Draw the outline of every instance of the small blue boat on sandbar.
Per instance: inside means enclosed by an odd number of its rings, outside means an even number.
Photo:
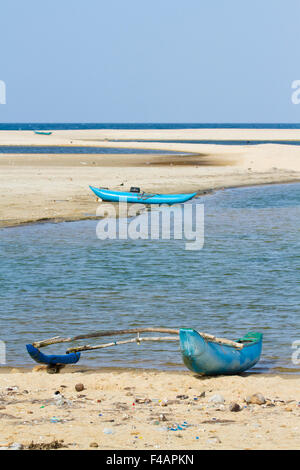
[[[261,333],[249,332],[242,338],[236,341],[236,346],[225,344],[220,344],[212,340],[204,339],[195,329],[183,328],[179,330],[180,347],[184,363],[190,370],[198,374],[205,375],[231,375],[238,374],[253,367],[259,361],[262,349],[262,340],[263,336]]]
[[[128,192],[116,191],[90,186],[90,188],[96,196],[104,201],[117,202],[137,203],[148,204],[172,204],[183,203],[191,199],[197,195],[197,193],[183,194],[152,194],[139,191],[139,188],[131,188],[134,189],[138,189],[138,191],[132,191]]]

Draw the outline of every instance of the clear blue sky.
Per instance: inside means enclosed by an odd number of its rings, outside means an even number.
[[[0,5],[0,79],[7,83],[7,105],[0,105],[0,122],[300,122],[300,106],[291,103],[291,82],[300,78],[299,24],[300,14],[300,0],[79,0],[7,0]]]

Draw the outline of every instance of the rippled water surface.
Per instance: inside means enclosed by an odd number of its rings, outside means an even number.
[[[173,155],[178,155],[186,154],[182,152],[158,150],[146,149],[122,148],[107,147],[75,146],[28,146],[17,145],[17,146],[0,146],[0,154],[98,154],[150,154]]]
[[[0,303],[1,339],[7,342],[7,365],[27,365],[32,363],[25,351],[25,344],[34,340],[60,335],[74,335],[102,329],[118,329],[142,326],[191,327],[229,338],[238,338],[250,330],[264,332],[264,346],[261,360],[253,371],[299,373],[300,366],[292,363],[292,342],[300,339],[300,184],[292,184],[224,190],[192,202],[205,205],[205,245],[201,251],[187,251],[183,240],[100,241],[96,237],[96,221],[33,225],[0,230]],[[163,368],[183,368],[177,343],[149,343],[120,346],[82,354],[81,364],[93,366],[109,366]],[[45,352],[63,353],[66,348],[65,344],[46,348]],[[88,340],[89,344],[106,343],[106,339]]]

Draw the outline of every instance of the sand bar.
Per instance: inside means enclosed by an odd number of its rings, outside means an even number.
[[[84,219],[95,216],[98,205],[96,199],[89,189],[89,185],[108,187],[120,190],[138,186],[143,190],[157,193],[200,192],[229,187],[300,181],[300,147],[291,145],[267,144],[248,146],[239,146],[204,144],[141,142],[112,142],[103,139],[155,138],[159,139],[176,138],[186,139],[199,138],[256,139],[297,139],[300,135],[300,130],[203,129],[199,130],[99,130],[53,131],[52,136],[38,135],[31,131],[0,131],[0,145],[39,145],[94,146],[140,148],[178,151],[183,153],[190,152],[190,155],[92,155],[73,154],[65,155],[0,155],[0,227],[12,226],[24,223],[50,220],[55,221]]]
[[[97,146],[100,142],[104,145],[110,146],[111,142],[105,142],[108,140],[124,139],[130,141],[141,140],[300,140],[300,129],[223,129],[132,129],[128,130],[124,129],[100,129],[62,130],[54,130],[51,135],[40,135],[36,134],[32,131],[0,131],[0,145],[63,145],[74,146],[79,145],[81,141],[84,145]]]

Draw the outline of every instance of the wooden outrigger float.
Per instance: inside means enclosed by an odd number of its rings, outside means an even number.
[[[79,361],[81,352],[99,349],[132,343],[153,342],[165,342],[179,341],[183,360],[187,367],[194,372],[205,375],[232,374],[237,374],[251,367],[259,360],[262,347],[262,335],[258,333],[249,333],[236,342],[223,338],[218,338],[213,335],[185,328],[179,329],[149,327],[120,330],[114,330],[100,331],[88,334],[71,337],[61,337],[57,336],[52,338],[35,342],[26,346],[28,352],[32,359],[39,363],[46,364],[50,372],[58,372],[65,364],[74,364]],[[127,335],[129,334],[137,334],[135,338],[114,341],[96,345],[85,345],[68,348],[65,355],[47,355],[40,352],[39,348],[51,345],[76,341],[86,339],[113,336]],[[161,337],[154,336],[140,337],[140,333],[164,333],[170,335]]]

